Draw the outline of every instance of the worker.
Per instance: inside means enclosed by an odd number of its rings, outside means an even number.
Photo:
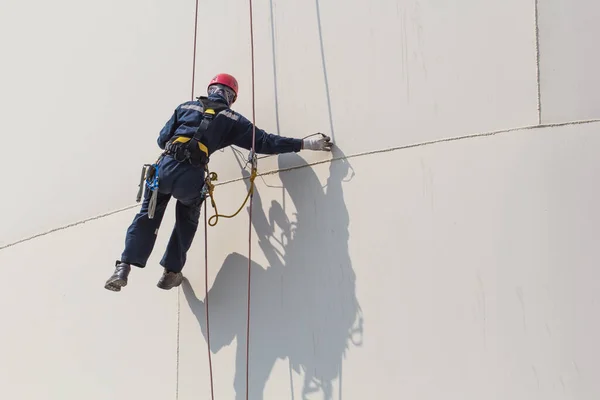
[[[135,216],[126,233],[124,249],[112,275],[105,283],[105,289],[118,292],[127,284],[132,265],[143,269],[152,252],[166,207],[171,197],[176,199],[176,221],[165,252],[159,264],[165,269],[157,284],[159,288],[166,290],[179,286],[183,280],[182,270],[186,262],[186,255],[192,243],[197,230],[201,206],[205,196],[203,189],[207,164],[211,154],[232,144],[251,151],[253,142],[253,124],[244,116],[230,108],[238,97],[238,82],[232,75],[222,73],[215,76],[209,83],[206,95],[179,105],[160,132],[157,141],[159,147],[164,151],[155,165],[158,186],[155,191],[146,190],[141,209]],[[331,151],[333,144],[329,136],[319,133],[314,137],[299,139],[270,134],[255,126],[255,154],[281,154],[304,150]],[[154,193],[154,203],[150,202]],[[151,209],[154,215],[148,215]]]

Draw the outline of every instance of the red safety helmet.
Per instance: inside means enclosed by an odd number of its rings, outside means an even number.
[[[238,93],[238,83],[236,79],[232,75],[225,73],[220,73],[213,77],[209,83],[207,89],[214,84],[221,84],[226,86],[233,90],[235,94],[234,102],[237,97]]]

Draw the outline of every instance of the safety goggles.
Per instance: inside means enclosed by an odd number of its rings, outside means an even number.
[[[236,100],[236,96],[234,91],[230,88],[224,85],[220,84],[214,84],[209,87],[208,92],[209,95],[215,94],[219,94],[225,98],[229,105],[234,104],[232,103]]]

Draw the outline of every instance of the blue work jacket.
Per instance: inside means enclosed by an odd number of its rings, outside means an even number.
[[[231,145],[235,145],[248,150],[252,149],[253,123],[239,113],[228,108],[219,113],[211,123],[210,132],[202,139],[209,151],[209,156],[216,151]],[[195,100],[185,102],[179,105],[160,132],[157,141],[159,148],[165,149],[167,142],[174,136],[194,136],[203,118],[203,106],[201,102]],[[261,154],[277,154],[301,151],[302,139],[284,137],[268,133],[256,126],[255,131],[255,152]],[[207,97],[211,100],[226,103],[224,99],[217,94]]]

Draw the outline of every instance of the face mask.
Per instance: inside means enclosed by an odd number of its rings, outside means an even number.
[[[211,85],[209,89],[208,90],[208,95],[210,95],[217,94],[223,97],[227,101],[228,105],[232,105],[235,100],[235,94],[232,89],[226,86],[219,84],[214,84],[216,85]]]

